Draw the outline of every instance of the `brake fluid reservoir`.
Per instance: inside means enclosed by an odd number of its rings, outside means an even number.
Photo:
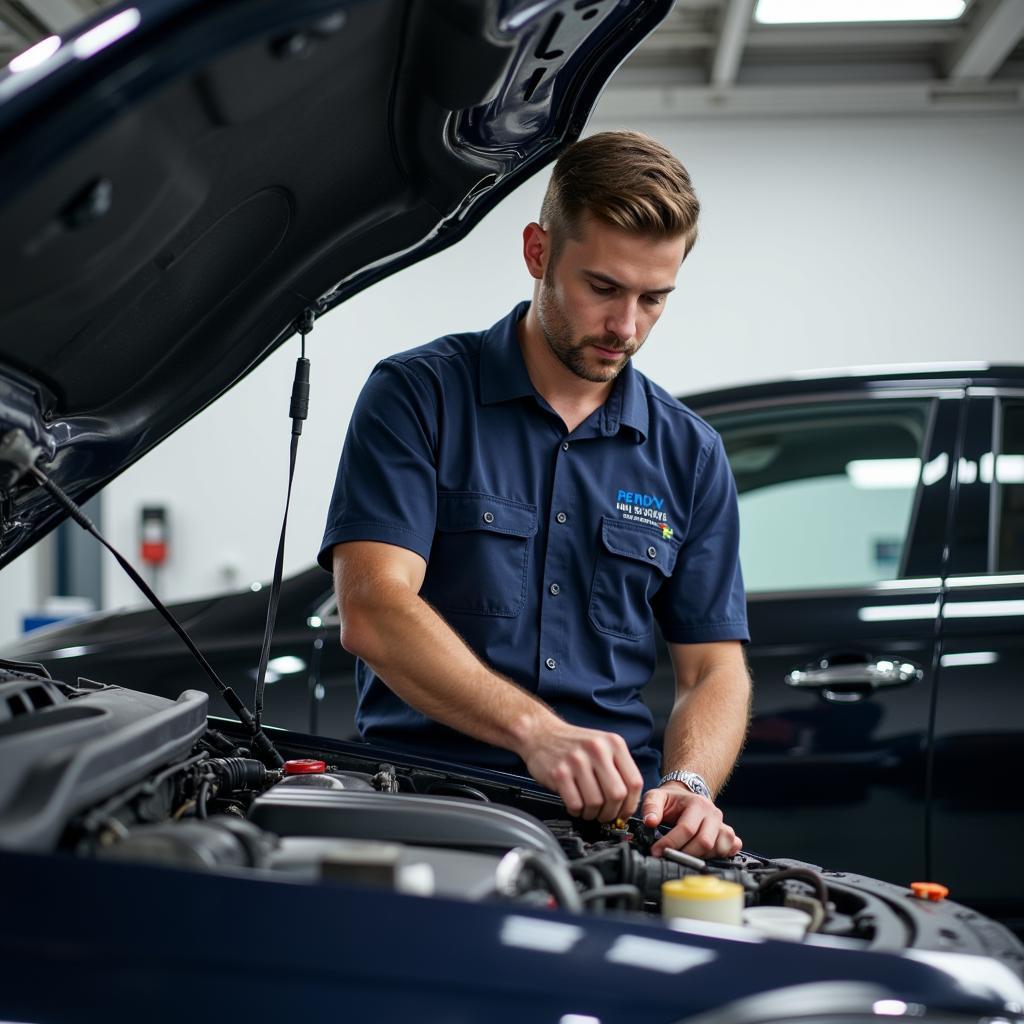
[[[740,884],[726,881],[710,875],[691,875],[683,878],[666,881],[662,886],[662,916],[667,920],[678,918],[687,918],[711,921],[739,926],[742,922],[742,914],[744,903],[744,890]]]

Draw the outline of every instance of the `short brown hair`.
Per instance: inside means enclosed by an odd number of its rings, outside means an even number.
[[[580,238],[581,219],[588,214],[599,221],[628,232],[658,238],[686,237],[685,257],[695,244],[700,206],[688,173],[678,159],[664,146],[642,133],[630,131],[611,131],[592,135],[573,144],[557,159],[541,208],[541,225],[551,236],[551,266],[555,263],[566,238]]]

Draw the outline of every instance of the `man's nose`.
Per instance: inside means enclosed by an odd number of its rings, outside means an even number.
[[[632,339],[636,333],[637,303],[631,299],[624,299],[609,311],[605,326],[609,333],[615,336],[620,343],[625,343]]]

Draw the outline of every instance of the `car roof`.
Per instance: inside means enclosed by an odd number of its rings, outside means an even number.
[[[910,364],[844,367],[813,370],[771,380],[738,384],[706,391],[684,394],[679,397],[687,405],[699,411],[708,411],[745,403],[788,398],[803,399],[813,395],[834,396],[841,393],[870,395],[882,392],[947,388],[961,389],[980,386],[994,388],[1024,388],[1024,364],[990,364],[983,362],[954,362],[939,364]]]

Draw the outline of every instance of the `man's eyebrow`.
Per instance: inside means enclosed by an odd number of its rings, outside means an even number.
[[[587,276],[610,286],[624,290],[630,290],[626,285],[607,275],[592,270],[584,269],[583,273]],[[653,289],[643,289],[643,294],[668,294],[675,290],[675,286]]]

